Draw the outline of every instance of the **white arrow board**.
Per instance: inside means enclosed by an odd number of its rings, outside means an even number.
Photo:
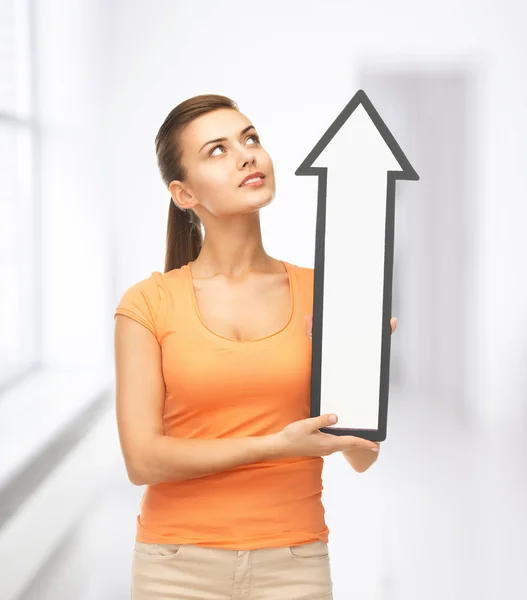
[[[358,436],[373,441],[386,440],[389,380],[394,229],[395,180],[419,180],[417,174],[363,90],[359,90],[322,137],[297,170],[296,175],[318,176],[318,200],[316,229],[312,341],[311,416],[335,412],[339,418],[338,426],[322,429],[329,434]]]

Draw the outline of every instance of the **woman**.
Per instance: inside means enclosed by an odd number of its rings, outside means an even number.
[[[118,431],[130,482],[146,487],[138,517],[132,574],[133,600],[182,599],[319,600],[332,598],[327,529],[321,498],[323,457],[341,450],[358,472],[375,462],[378,444],[360,438],[331,436],[317,430],[336,422],[328,414],[310,419],[311,318],[313,294],[313,271],[268,256],[262,244],[259,211],[273,200],[275,192],[274,166],[255,129],[230,98],[205,94],[188,100],[171,110],[156,136],[156,152],[161,176],[170,192],[165,268],[127,289],[116,310],[115,348]]]

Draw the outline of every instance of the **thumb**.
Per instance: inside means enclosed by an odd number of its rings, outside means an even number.
[[[327,427],[335,424],[338,420],[338,417],[334,414],[330,413],[310,418],[304,420],[309,431],[313,432],[323,427]]]

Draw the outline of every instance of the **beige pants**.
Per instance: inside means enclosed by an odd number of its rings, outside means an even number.
[[[227,549],[206,548],[192,545],[135,543],[132,571],[132,600],[333,600],[328,546],[323,540],[298,546],[239,551]]]

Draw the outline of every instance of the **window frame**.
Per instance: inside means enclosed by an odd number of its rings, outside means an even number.
[[[31,152],[29,162],[31,173],[31,192],[29,198],[30,218],[26,225],[31,228],[30,239],[34,241],[29,249],[29,259],[32,273],[30,283],[32,302],[28,301],[27,307],[31,312],[30,321],[33,325],[31,329],[31,337],[24,340],[28,352],[29,358],[18,366],[0,375],[0,396],[8,389],[42,367],[42,356],[43,312],[41,306],[43,285],[42,280],[42,226],[41,167],[41,130],[38,107],[36,28],[35,0],[25,0],[26,4],[21,8],[20,0],[13,0],[15,10],[19,10],[27,20],[24,29],[27,35],[22,43],[26,45],[24,51],[27,57],[27,72],[24,77],[28,85],[28,97],[24,101],[28,108],[27,114],[20,114],[15,105],[13,111],[0,109],[0,125],[15,132],[25,132],[29,135]]]

